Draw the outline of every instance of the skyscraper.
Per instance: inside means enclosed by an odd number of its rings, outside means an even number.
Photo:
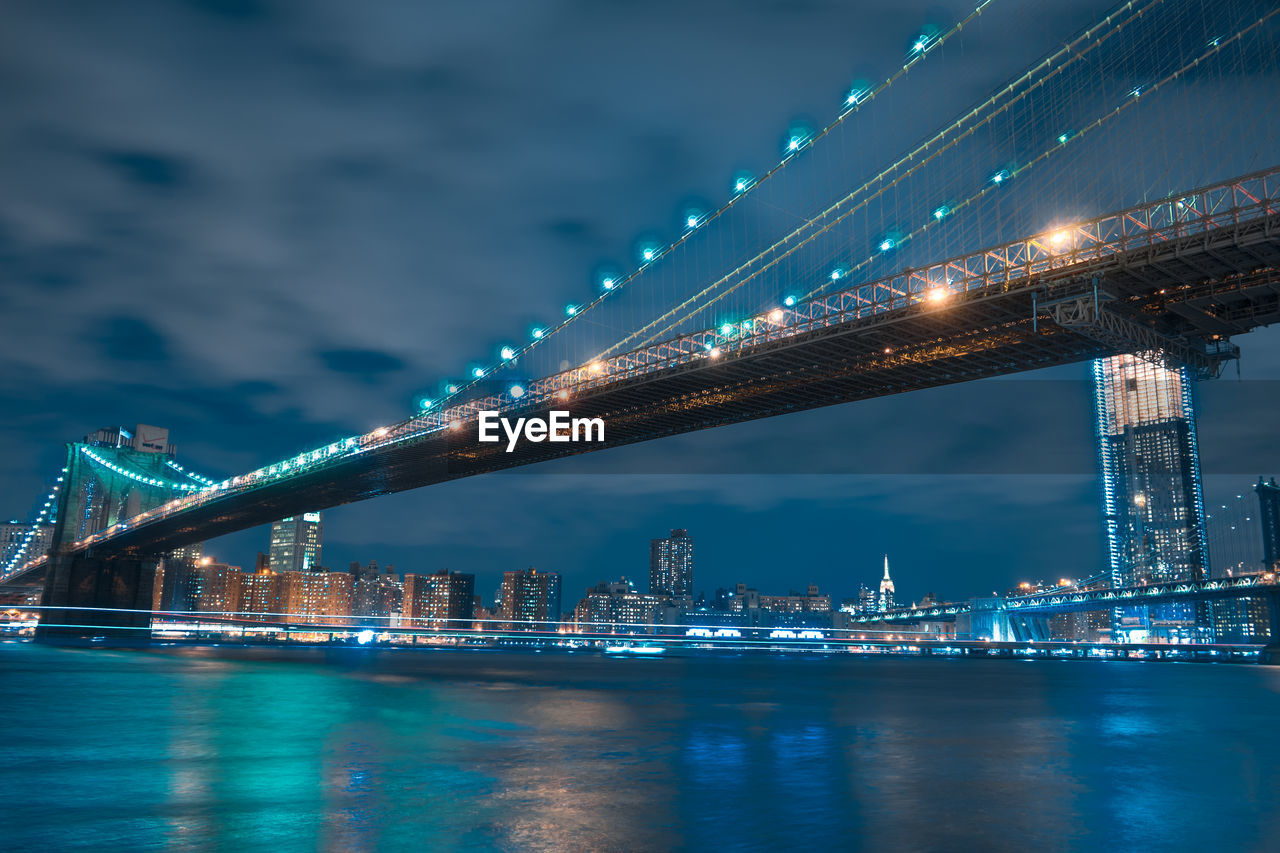
[[[693,595],[693,541],[684,529],[672,529],[670,537],[663,539],[652,539],[650,546],[650,594],[673,597]]]
[[[558,573],[544,572],[532,569],[505,572],[501,588],[501,612],[503,620],[510,620],[505,627],[516,630],[549,630],[556,627],[550,623],[560,620],[561,611],[561,579]]]
[[[1208,577],[1208,553],[1191,377],[1186,369],[1172,370],[1135,355],[1117,355],[1093,362],[1097,444],[1113,587],[1183,580],[1199,580]],[[1210,627],[1207,606],[1179,604],[1117,609],[1113,614],[1112,638],[1137,641],[1147,638],[1203,638]]]
[[[1260,477],[1255,489],[1259,499],[1263,549],[1263,570],[1273,572],[1280,571],[1280,488],[1273,477],[1268,484]]]
[[[890,576],[887,553],[884,557],[884,573],[879,585],[879,593],[877,605],[880,611],[885,611],[894,607],[895,603],[894,597],[895,589],[894,584]]]
[[[277,573],[289,571],[312,571],[320,569],[323,534],[323,523],[319,511],[282,519],[272,525],[270,541],[270,568]]]

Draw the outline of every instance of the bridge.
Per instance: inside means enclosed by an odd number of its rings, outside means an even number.
[[[1241,45],[1275,16],[1275,10],[1189,53],[1114,108],[1108,107],[1016,168],[1002,168],[962,197],[934,208],[927,223],[907,233],[876,240],[865,260],[836,268],[821,286],[793,282],[797,291],[712,325],[676,334],[681,324],[701,317],[728,292],[788,268],[783,264],[855,211],[867,212],[892,189],[942,164],[934,158],[1031,100],[1049,80],[1096,51],[1121,27],[1138,25],[1146,6],[1130,3],[924,142],[892,165],[693,295],[578,365],[527,377],[515,375],[543,339],[572,325],[588,306],[569,305],[567,320],[553,328],[535,330],[531,345],[503,348],[500,361],[408,418],[221,481],[204,481],[183,471],[139,471],[82,445],[72,445],[61,479],[71,484],[104,474],[127,480],[142,494],[141,510],[78,538],[69,527],[71,488],[55,489],[55,547],[50,554],[7,568],[0,583],[22,583],[44,574],[46,606],[93,602],[126,610],[140,602],[152,563],[172,549],[291,516],[466,477],[757,419],[1131,352],[1211,379],[1239,352],[1230,338],[1280,320],[1280,166],[1174,192],[1141,204],[870,278],[860,275],[912,241],[923,248],[927,235],[994,198],[1000,187],[1072,147],[1149,96]],[[781,164],[758,180],[735,187],[735,199],[712,213],[689,215],[686,232],[666,249],[648,249],[634,274],[607,282],[604,300],[680,248],[900,78],[896,74],[875,90],[853,94],[836,121],[816,134],[793,135]],[[477,424],[481,411],[509,417],[545,417],[553,410],[604,420],[603,442],[490,444],[478,441]],[[1041,604],[1008,599],[1009,610],[1032,614],[1097,602],[1063,600]],[[962,30],[967,18],[947,33],[917,43],[904,71]],[[864,251],[841,240],[814,253],[819,262]],[[1205,588],[1142,595],[1206,596],[1222,591]],[[895,612],[883,618],[906,622],[926,617]]]
[[[1274,640],[1280,637],[1280,581],[1274,573],[1258,573],[1236,577],[1195,581],[1183,581],[1114,588],[1087,589],[1056,589],[1020,596],[982,598],[969,601],[888,609],[884,611],[858,613],[849,617],[850,624],[868,626],[952,622],[964,617],[979,617],[985,624],[988,639],[1027,640],[1035,632],[1027,621],[1070,612],[1105,610],[1124,607],[1256,598],[1266,600]]]

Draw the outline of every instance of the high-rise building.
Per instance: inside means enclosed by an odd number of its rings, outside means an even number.
[[[693,595],[693,541],[684,529],[672,529],[670,537],[663,539],[652,539],[650,545],[650,594],[674,597]]]
[[[474,612],[474,575],[444,570],[427,575],[406,574],[404,584],[404,618],[410,626],[449,629],[462,629],[471,627]]]
[[[1184,580],[1199,580],[1208,577],[1208,554],[1191,376],[1186,369],[1172,370],[1137,355],[1117,355],[1093,362],[1097,445],[1110,558],[1111,584],[1116,587]],[[1114,610],[1112,636],[1116,641],[1154,639],[1205,639],[1210,631],[1209,608],[1194,604],[1170,604],[1145,607],[1127,607]]]
[[[508,630],[553,630],[561,615],[561,579],[558,573],[542,571],[531,569],[505,572],[501,588],[501,614]]]
[[[1265,571],[1280,572],[1280,487],[1273,476],[1268,484],[1260,477],[1255,489],[1258,496],[1263,548],[1263,567]]]
[[[321,568],[321,552],[323,537],[323,523],[319,511],[286,518],[272,524],[269,554],[271,569],[278,573],[297,571],[315,571]]]
[[[886,611],[895,607],[895,589],[894,584],[890,576],[889,563],[887,553],[884,557],[884,573],[879,585],[879,593],[877,601],[877,609],[881,611]]]

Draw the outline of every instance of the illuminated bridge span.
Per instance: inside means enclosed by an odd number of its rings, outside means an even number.
[[[1024,617],[1045,617],[1064,613],[1183,602],[1213,601],[1251,597],[1267,599],[1272,625],[1280,625],[1280,580],[1271,572],[1237,577],[1198,581],[1182,581],[1129,587],[1088,590],[1059,589],[1022,596],[982,598],[923,607],[898,608],[877,613],[863,613],[850,616],[851,625],[914,624],[925,622],[953,622],[962,617],[980,617],[1000,639],[1026,639]]]
[[[1231,337],[1280,319],[1280,166],[1166,196],[1168,174],[1219,175],[1280,161],[1273,91],[1242,84],[1270,80],[1280,48],[1280,10],[1265,4],[1208,4],[1170,0],[1126,1],[939,127],[911,125],[884,143],[895,155],[866,163],[855,118],[888,90],[928,83],[929,68],[907,74],[994,4],[984,1],[947,32],[929,31],[912,40],[906,60],[877,84],[848,91],[835,120],[822,129],[789,128],[781,160],[755,178],[735,176],[732,197],[718,207],[684,211],[677,239],[639,245],[637,266],[600,277],[598,296],[566,305],[566,318],[530,330],[531,343],[499,346],[499,361],[472,365],[470,383],[448,381],[440,398],[423,397],[418,415],[219,482],[91,443],[76,444],[36,523],[56,517],[50,558],[0,567],[0,584],[45,575],[44,606],[132,610],[149,606],[150,565],[175,548],[305,512],[584,452],[870,398],[1130,352],[1212,377],[1237,353]],[[480,443],[479,413],[545,418],[554,409],[605,422],[604,441],[587,443]],[[1062,221],[1062,210],[1097,211],[1149,196],[1155,186],[1163,198],[1093,219]],[[1110,196],[1105,168],[1117,168]],[[1133,141],[1160,139],[1160,150]]]
[[[1236,352],[1228,337],[1280,319],[1280,172],[1276,168],[955,258],[789,306],[783,305],[741,322],[686,335],[514,387],[505,394],[475,399],[331,444],[179,497],[70,545],[67,552],[158,553],[295,514],[574,454],[770,416],[1127,352],[1156,351],[1174,363],[1190,363],[1209,375]],[[477,441],[477,414],[490,409],[506,416],[540,416],[555,408],[606,421],[604,443],[520,443],[514,451]],[[79,458],[71,464],[100,464]]]

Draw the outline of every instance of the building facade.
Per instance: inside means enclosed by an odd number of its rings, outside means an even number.
[[[474,575],[444,570],[430,574],[406,574],[404,582],[404,600],[403,619],[408,626],[447,629],[470,629],[474,615]]]
[[[684,529],[673,529],[667,538],[650,540],[650,594],[673,597],[693,595],[693,541]]]
[[[54,525],[46,523],[33,525],[13,520],[0,524],[0,568],[8,565],[11,560],[15,560],[15,565],[20,565],[47,554],[52,543]]]
[[[1260,477],[1255,489],[1259,502],[1259,516],[1261,525],[1263,554],[1263,570],[1273,572],[1280,572],[1280,487],[1273,476],[1268,484]]]
[[[1207,578],[1209,561],[1191,375],[1186,369],[1172,370],[1135,355],[1118,355],[1093,362],[1097,446],[1110,562],[1111,585],[1115,587]],[[1112,638],[1120,642],[1168,639],[1209,640],[1212,630],[1208,606],[1193,604],[1169,604],[1146,607],[1117,608],[1112,614]]]
[[[558,573],[530,569],[505,572],[501,587],[501,601],[499,611],[502,615],[504,626],[507,630],[555,630],[561,614],[561,579]]]
[[[281,607],[289,622],[341,626],[350,625],[353,585],[352,576],[346,572],[310,571],[292,571],[281,573]]]
[[[613,582],[603,582],[587,590],[586,596],[580,600],[574,610],[575,630],[604,633],[653,634],[656,616],[664,599],[662,596],[637,592],[633,583],[626,578]]]
[[[271,529],[269,553],[270,568],[277,573],[302,571],[314,571],[320,568],[323,537],[323,524],[321,513],[315,512],[287,518],[274,523]]]

